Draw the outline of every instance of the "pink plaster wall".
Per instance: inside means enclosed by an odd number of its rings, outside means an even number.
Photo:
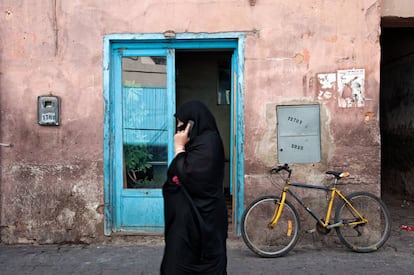
[[[102,56],[104,35],[116,33],[162,33],[167,30],[173,30],[177,33],[192,32],[245,32],[244,102],[245,124],[245,177],[246,201],[261,192],[267,192],[266,183],[262,189],[253,188],[256,182],[263,182],[265,170],[276,163],[276,105],[321,103],[322,152],[323,158],[321,163],[294,166],[298,179],[323,179],[323,171],[329,168],[346,168],[359,178],[363,188],[379,193],[380,183],[380,145],[378,119],[379,104],[380,16],[379,0],[334,1],[307,0],[297,1],[271,0],[258,0],[252,6],[248,0],[194,1],[145,0],[139,1],[83,0],[60,1],[3,0],[0,4],[1,11],[0,18],[0,142],[13,144],[12,148],[1,148],[1,239],[7,243],[28,242],[50,243],[67,241],[84,242],[102,241],[103,231],[103,120]],[[365,69],[365,107],[339,108],[335,92],[330,99],[318,99],[316,75],[320,73],[335,73],[338,69]],[[61,127],[42,127],[37,124],[37,96],[51,93],[62,98]]]

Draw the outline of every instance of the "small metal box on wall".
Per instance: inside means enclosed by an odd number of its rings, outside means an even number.
[[[289,106],[276,106],[277,113],[278,149],[278,159],[279,163],[306,163],[319,162],[321,159],[320,132],[320,105],[291,105]]]
[[[47,96],[39,96],[38,99],[38,123],[41,125],[47,125],[58,126],[60,121],[60,98],[56,96],[49,95]]]

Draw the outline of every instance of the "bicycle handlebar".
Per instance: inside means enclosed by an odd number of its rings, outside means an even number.
[[[274,168],[272,168],[270,172],[273,173],[278,173],[283,170],[289,173],[289,178],[290,176],[292,171],[287,163],[283,164],[285,165],[280,165]]]

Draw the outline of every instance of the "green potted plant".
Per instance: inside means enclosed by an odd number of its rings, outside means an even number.
[[[124,155],[126,172],[128,176],[128,178],[136,184],[141,183],[145,183],[150,182],[152,178],[149,171],[153,166],[148,162],[152,160],[152,154],[149,153],[147,146],[143,145],[124,145]]]

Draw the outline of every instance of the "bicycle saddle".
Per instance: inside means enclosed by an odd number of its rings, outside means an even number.
[[[348,177],[349,175],[349,173],[347,172],[330,171],[327,171],[326,174],[335,176],[337,179],[344,178]]]

